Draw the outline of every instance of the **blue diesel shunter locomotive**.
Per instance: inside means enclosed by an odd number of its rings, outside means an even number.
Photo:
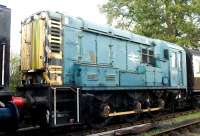
[[[118,116],[123,116],[124,119],[135,119],[139,113],[159,111],[163,109],[172,109],[185,107],[189,102],[192,88],[188,89],[188,83],[186,59],[186,50],[179,46],[165,41],[149,38],[106,26],[95,25],[80,18],[76,18],[64,15],[60,13],[46,12],[39,12],[24,20],[22,24],[21,72],[23,73],[22,84],[18,89],[18,93],[26,99],[27,109],[22,110],[23,114],[28,114],[32,120],[34,122],[44,126],[57,126],[69,124],[86,123],[94,127],[99,127],[105,125],[109,119]]]

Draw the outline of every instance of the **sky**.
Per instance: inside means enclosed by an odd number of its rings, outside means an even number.
[[[86,20],[93,22],[97,24],[106,24],[106,18],[104,14],[100,13],[99,8],[99,6],[106,2],[106,0],[0,0],[0,4],[2,5],[6,5],[7,7],[11,8],[11,52],[14,53],[19,54],[20,52],[20,37],[21,21],[33,14],[39,11],[49,10],[52,11],[58,11],[67,15],[73,16],[76,17],[80,17]]]

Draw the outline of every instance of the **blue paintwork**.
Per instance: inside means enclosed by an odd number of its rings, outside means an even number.
[[[138,87],[147,89],[148,88],[156,87],[163,88],[187,88],[186,65],[186,54],[183,48],[174,44],[159,40],[149,38],[106,26],[96,25],[79,18],[75,18],[67,16],[64,16],[63,39],[63,49],[64,59],[63,61],[64,69],[63,73],[64,85],[74,85],[89,88],[96,88],[100,87],[107,88],[126,88],[133,89]],[[142,63],[142,57],[141,52],[142,48],[154,50],[155,66],[152,66],[148,64]],[[181,58],[177,60],[177,64],[181,63],[177,68],[173,68],[172,54],[175,53]],[[164,49],[168,49],[169,53],[169,59],[164,59]]]
[[[119,69],[107,67],[98,67],[94,65],[87,65],[79,64],[75,64],[75,81],[81,86],[119,86]]]

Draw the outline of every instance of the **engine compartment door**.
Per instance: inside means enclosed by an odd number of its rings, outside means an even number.
[[[37,19],[35,20],[25,24],[22,24],[22,36],[21,43],[22,41],[21,48],[21,70],[25,71],[32,70],[37,70],[44,69],[44,56],[45,38],[45,20],[39,19]]]
[[[182,64],[182,55],[181,51],[177,50],[171,49],[170,54],[170,84],[172,87],[176,87],[184,85],[183,84],[183,77],[182,73],[183,75],[182,69],[183,71]]]

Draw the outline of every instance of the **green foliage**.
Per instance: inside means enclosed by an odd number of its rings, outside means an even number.
[[[117,27],[131,31],[138,34],[144,35],[148,37],[157,38],[176,43],[183,46],[191,46],[196,47],[200,46],[200,0],[107,0],[107,2],[100,8],[103,13],[105,13],[108,19],[108,23]]]
[[[21,84],[20,83],[20,81],[21,73],[19,69],[20,61],[20,57],[17,55],[11,55],[10,66],[10,83],[9,88],[14,91],[16,90],[17,85]]]

